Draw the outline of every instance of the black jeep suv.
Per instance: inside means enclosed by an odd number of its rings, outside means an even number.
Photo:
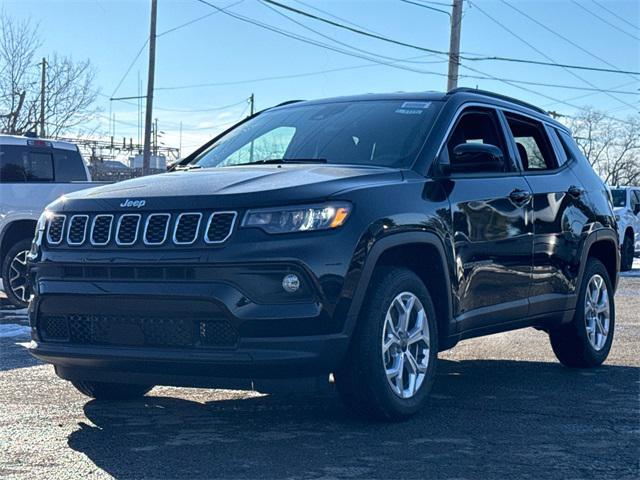
[[[30,304],[33,355],[54,365],[57,374],[94,398],[127,398],[144,395],[155,385],[256,388],[277,379],[333,377],[346,403],[360,414],[391,419],[411,415],[423,404],[434,379],[438,351],[452,348],[460,340],[528,326],[547,331],[558,359],[570,368],[601,365],[610,351],[614,330],[614,292],[618,279],[619,257],[615,221],[607,189],[574,143],[568,130],[536,107],[500,95],[459,88],[448,93],[370,95],[282,104],[245,120],[197,150],[167,174],[142,178],[68,195],[50,205],[40,221],[30,255],[30,274],[36,294]]]

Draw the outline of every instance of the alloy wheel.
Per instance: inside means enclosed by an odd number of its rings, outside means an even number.
[[[412,398],[418,391],[424,381],[429,363],[430,343],[429,325],[425,309],[417,296],[410,292],[402,292],[394,298],[386,314],[381,343],[383,362],[388,383],[395,394],[404,399]]]
[[[611,311],[608,293],[606,283],[601,275],[595,274],[590,278],[585,295],[585,316],[585,325],[589,341],[591,345],[595,350],[599,351],[605,346],[609,332]]]
[[[13,258],[9,267],[9,287],[14,296],[24,303],[28,302],[30,295],[30,290],[27,279],[27,259],[28,251],[26,250],[20,252]]]

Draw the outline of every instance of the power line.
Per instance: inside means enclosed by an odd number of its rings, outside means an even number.
[[[381,35],[379,32],[355,23],[347,19],[338,16],[311,4],[305,2],[301,0],[294,0],[295,2],[303,5],[314,10],[322,13],[336,19],[353,26],[372,33]]]
[[[414,1],[408,0],[400,0],[401,2],[414,5],[423,8],[437,12],[443,13],[451,17],[450,13],[444,10],[426,5],[427,4],[419,3]]]
[[[622,29],[616,25],[606,20],[596,13],[587,8],[582,4],[574,0],[571,0],[574,4],[592,16],[616,30],[636,40],[640,41],[640,37],[638,37]]]
[[[619,20],[625,23],[633,28],[637,30],[640,30],[640,26],[637,25],[630,22],[598,1],[596,0],[592,0],[593,2],[594,3],[615,17]]]
[[[111,96],[114,97],[120,87],[128,75],[134,65],[140,56],[143,52],[149,41],[148,36],[147,38],[133,59],[128,67],[126,71],[118,83]]]
[[[448,56],[448,52],[425,47],[397,40],[384,36],[367,32],[360,29],[343,24],[334,21],[278,2],[273,0],[261,0],[275,6],[318,21],[365,36],[389,43],[430,53]],[[614,73],[640,74],[640,72],[623,71],[618,69],[607,69],[595,67],[565,64],[561,64],[554,61],[548,62],[497,56],[482,56],[478,57],[460,56],[461,59],[472,61],[505,61],[523,63],[528,63],[555,67],[587,70]],[[217,9],[218,8],[205,0],[195,0]]]
[[[218,11],[214,11],[196,18],[192,20],[169,29],[162,32],[157,35],[157,38],[185,27],[219,13]],[[240,0],[223,7],[219,7],[225,10],[231,8],[240,4],[246,0]]]
[[[588,55],[615,69],[620,69],[620,67],[599,56],[568,38],[534,18],[514,5],[503,0],[499,1],[519,13],[523,16],[557,37],[563,40]]]
[[[338,40],[330,36],[316,30],[294,19],[282,12],[278,10],[261,0],[260,3],[267,8],[268,8],[277,14],[285,18],[291,22],[315,34],[339,45],[365,54],[371,56],[394,62],[407,62],[407,60],[402,60],[394,57],[390,57],[355,47],[347,43]],[[441,63],[442,61],[431,62],[417,61],[408,61],[408,63]],[[432,56],[435,54],[431,54],[428,56]]]
[[[521,36],[509,28],[487,12],[474,2],[468,1],[471,4],[484,15],[503,29],[522,42],[547,60],[555,62],[555,60],[544,52],[536,47]],[[564,68],[565,71],[580,80],[594,88],[599,89],[596,85],[571,70]],[[607,92],[602,92],[617,101],[624,104],[631,105]]]

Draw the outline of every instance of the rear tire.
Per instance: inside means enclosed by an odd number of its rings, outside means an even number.
[[[16,307],[21,308],[26,308],[31,294],[31,290],[26,277],[26,256],[31,247],[31,239],[24,239],[11,246],[2,262],[1,269],[1,273],[3,284],[3,288],[9,302]]]
[[[84,395],[99,400],[128,400],[142,397],[151,390],[154,386],[132,384],[110,383],[87,381],[72,381],[73,386]]]
[[[633,233],[629,234],[626,234],[623,243],[621,247],[621,262],[620,271],[628,271],[633,268],[634,254],[635,253],[634,238]]]
[[[438,349],[437,327],[434,306],[428,291],[419,278],[407,268],[378,268],[373,277],[355,330],[347,357],[335,375],[336,386],[344,402],[353,413],[363,417],[394,421],[403,419],[417,413],[425,402],[434,380]]]
[[[560,362],[567,367],[580,368],[596,367],[602,364],[608,356],[613,341],[615,322],[615,310],[613,290],[607,270],[599,260],[590,257],[587,263],[580,288],[575,314],[571,323],[550,331],[549,336],[554,353]],[[601,288],[596,287],[601,280]]]

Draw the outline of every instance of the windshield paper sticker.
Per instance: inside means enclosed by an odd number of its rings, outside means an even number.
[[[421,115],[425,109],[426,109],[430,106],[431,102],[425,102],[409,101],[403,103],[400,108],[396,109],[395,112],[396,113],[411,115]]]

